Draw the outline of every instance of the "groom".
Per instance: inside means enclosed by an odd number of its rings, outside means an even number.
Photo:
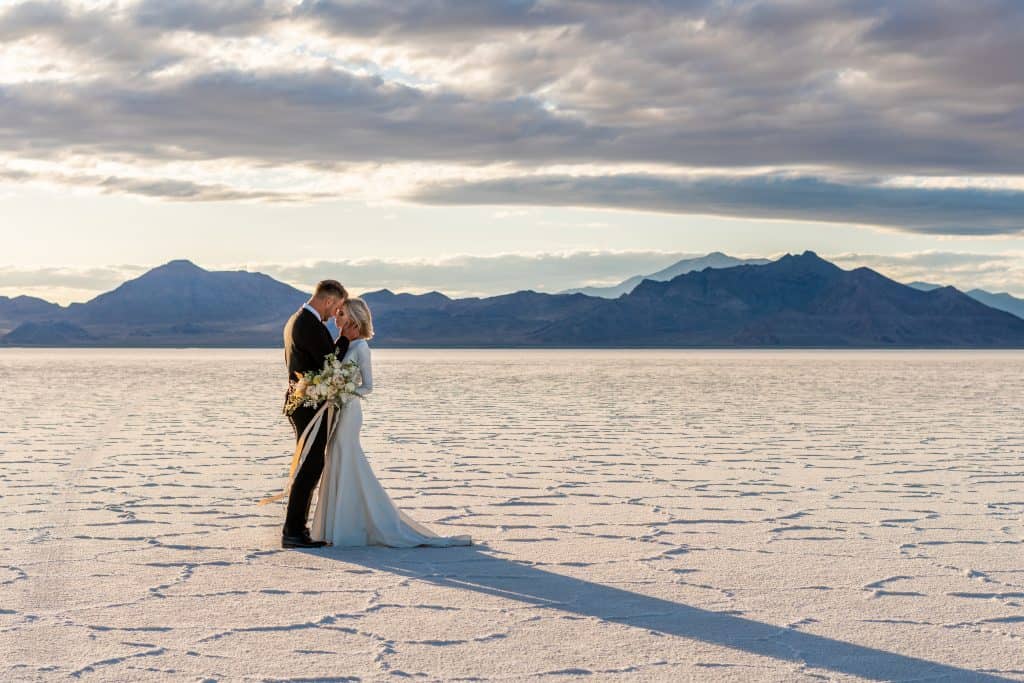
[[[346,325],[344,304],[349,294],[337,280],[324,280],[318,283],[312,297],[287,322],[284,329],[285,358],[290,380],[299,378],[304,372],[322,370],[325,356],[335,351],[340,359],[347,351],[350,340],[358,335],[358,331]],[[288,498],[286,518],[282,531],[282,548],[322,547],[326,542],[312,540],[306,525],[312,494],[323,471],[327,436],[327,423],[323,421],[315,435],[310,435],[312,446],[303,464],[296,474]],[[316,408],[299,407],[288,417],[298,439],[316,414]],[[325,323],[329,317],[334,317],[341,334],[334,341]]]

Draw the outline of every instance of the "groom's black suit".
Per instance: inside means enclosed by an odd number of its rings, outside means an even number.
[[[342,335],[334,342],[327,328],[316,314],[303,307],[290,317],[284,328],[285,359],[290,379],[295,379],[304,372],[322,370],[325,356],[336,351],[339,358],[345,355],[350,341]],[[283,530],[285,534],[301,534],[306,527],[309,506],[312,494],[323,471],[327,433],[327,423],[325,419],[319,428],[305,461],[295,477],[289,497],[285,524]],[[297,441],[316,413],[315,408],[301,407],[288,417],[294,429]]]

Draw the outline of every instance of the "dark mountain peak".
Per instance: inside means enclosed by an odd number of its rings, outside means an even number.
[[[810,250],[806,250],[799,254],[793,254],[788,252],[778,260],[780,261],[805,262],[827,262],[819,256],[816,252]]]
[[[620,300],[634,297],[641,298],[651,296],[656,296],[673,284],[680,282],[688,278],[692,279],[694,275],[698,275],[705,274],[709,269],[702,271],[693,271],[678,276],[667,282],[661,282],[649,279],[644,279],[628,293],[621,296]]]
[[[781,261],[822,261],[824,260],[815,252],[811,250],[805,250],[804,252],[797,254],[787,252],[777,260]]]
[[[32,319],[47,317],[59,314],[63,310],[61,306],[39,298],[25,295],[20,295],[12,298],[0,295],[0,320],[5,319],[19,322]]]
[[[36,305],[52,307],[58,307],[58,305],[37,297],[26,295],[18,295],[13,297],[0,296],[0,303],[7,303],[21,305]]]
[[[927,295],[933,296],[933,297],[946,299],[955,298],[963,295],[959,290],[952,286],[946,285],[948,286],[942,286],[923,292]]]
[[[715,251],[702,256],[684,258],[654,273],[634,276],[612,286],[595,286],[570,289],[559,293],[564,294],[579,294],[610,299],[616,299],[631,292],[646,279],[660,282],[667,282],[683,274],[711,269],[722,269],[748,265],[763,265],[769,263],[769,259],[756,259],[736,258],[719,251]]]
[[[208,272],[189,260],[185,259],[178,259],[170,261],[147,272],[146,275],[153,274],[196,275]]]
[[[376,312],[391,311],[396,309],[411,310],[423,310],[443,307],[453,300],[436,291],[422,294],[401,293],[397,294],[388,289],[381,290],[365,293],[361,296]]]
[[[271,321],[290,314],[307,298],[307,294],[263,274],[244,271],[208,271],[185,259],[171,261],[124,283],[112,291],[100,295],[86,303],[70,306],[69,319],[78,324],[123,325],[126,320],[138,325],[172,327],[176,324],[207,324],[227,326],[237,321]]]
[[[843,270],[831,262],[824,259],[819,256],[813,251],[807,250],[800,254],[792,254],[788,253],[776,261],[769,264],[769,266],[776,265],[793,270],[835,275],[844,272]]]

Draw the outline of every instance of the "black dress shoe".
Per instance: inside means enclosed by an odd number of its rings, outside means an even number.
[[[304,532],[296,534],[285,532],[282,535],[282,548],[319,548],[327,545],[327,541],[320,541],[311,539],[308,532]]]

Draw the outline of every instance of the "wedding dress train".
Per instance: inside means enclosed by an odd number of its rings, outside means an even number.
[[[414,520],[396,507],[374,473],[360,444],[360,432],[362,421],[362,399],[352,399],[342,408],[335,434],[328,448],[315,511],[311,526],[311,537],[338,546],[379,545],[397,547],[472,545],[470,535],[440,536]],[[354,360],[358,363],[362,381],[356,392],[364,396],[372,391],[372,370],[369,347],[365,339],[353,341],[343,360]]]

